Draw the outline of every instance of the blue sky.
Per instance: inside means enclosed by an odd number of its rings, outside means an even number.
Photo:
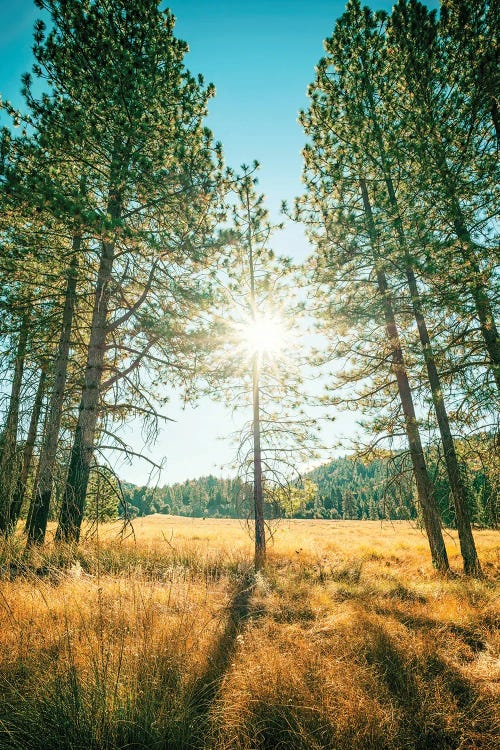
[[[227,163],[235,168],[256,159],[261,163],[260,190],[265,193],[273,218],[279,220],[279,207],[283,199],[290,201],[300,192],[301,154],[304,138],[297,120],[298,111],[307,105],[306,88],[314,77],[314,67],[323,53],[322,40],[332,33],[336,18],[343,12],[345,3],[338,0],[248,0],[172,0],[169,6],[177,17],[176,35],[189,43],[190,51],[185,62],[192,73],[201,73],[216,86],[217,96],[211,103],[208,123],[216,139],[222,142]],[[213,441],[231,432],[238,423],[232,422],[228,411],[205,400],[195,409],[181,410],[174,397],[170,413],[178,421],[164,430],[151,455],[156,459],[166,456],[168,465],[161,482],[178,481],[203,474],[220,472],[220,467],[231,460],[233,449],[227,440]],[[32,25],[40,13],[29,0],[0,0],[0,93],[20,106],[20,75],[31,68]],[[307,256],[309,249],[299,226],[288,226],[275,239],[274,246],[278,251],[300,260]],[[123,477],[139,484],[147,479],[147,468],[136,463],[131,467],[123,467],[120,472]],[[352,432],[354,419],[339,417],[335,433]],[[372,8],[390,10],[393,2],[373,1],[369,3]],[[431,7],[437,7],[435,0],[426,3]]]

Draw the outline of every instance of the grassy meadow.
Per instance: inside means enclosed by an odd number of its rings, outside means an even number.
[[[462,576],[456,534],[446,534],[450,560],[456,574],[445,579],[433,572],[424,535],[406,522],[283,521],[274,528],[266,571],[253,574],[252,543],[244,524],[234,520],[194,519],[158,515],[135,520],[134,534],[121,538],[118,525],[105,526],[75,549],[52,545],[23,557],[21,537],[4,544],[0,552],[0,749],[5,750],[193,748],[217,750],[317,749],[436,750],[492,750],[500,746],[500,607],[497,584],[500,571],[500,534],[492,531],[475,532],[486,579],[469,580]]]

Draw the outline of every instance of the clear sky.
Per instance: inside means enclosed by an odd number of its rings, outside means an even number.
[[[216,86],[217,96],[211,103],[208,123],[216,139],[222,142],[227,164],[235,168],[256,159],[261,163],[260,190],[266,194],[268,206],[274,219],[279,220],[279,207],[283,199],[290,201],[301,192],[301,151],[305,139],[297,120],[297,111],[307,106],[306,87],[314,79],[314,67],[323,53],[322,40],[332,33],[336,18],[342,13],[345,3],[339,0],[173,0],[168,4],[177,18],[176,35],[189,43],[190,52],[185,61],[192,73],[200,73]],[[160,482],[168,483],[211,473],[220,473],[221,467],[230,463],[234,451],[230,441],[222,439],[234,430],[243,415],[232,421],[228,410],[205,399],[196,409],[181,410],[174,396],[169,414],[178,421],[166,427],[151,454],[157,461],[165,456],[168,461]],[[0,0],[0,93],[20,106],[20,75],[31,68],[32,25],[40,13],[29,0]],[[300,227],[289,225],[275,239],[274,248],[301,261],[310,252]],[[120,468],[120,476],[136,483],[146,482],[148,467],[135,461],[133,466]],[[331,435],[332,442],[343,433],[352,433],[354,419],[340,414]],[[392,2],[373,0],[368,3],[373,9],[391,10]],[[133,425],[129,433],[134,443],[138,425]],[[428,7],[438,7],[436,0],[429,0]]]

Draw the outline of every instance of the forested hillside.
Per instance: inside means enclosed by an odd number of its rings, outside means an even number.
[[[390,459],[379,459],[363,462],[347,456],[333,460],[304,475],[302,482],[284,492],[280,503],[269,503],[266,507],[266,517],[318,518],[351,520],[404,519],[418,519],[418,510],[415,500],[410,467],[405,466],[405,455],[399,455]],[[133,517],[159,513],[195,517],[246,518],[251,514],[252,486],[237,479],[226,479],[209,476],[152,489],[123,483],[123,497],[128,515]],[[483,470],[476,456],[475,462],[470,459],[466,474],[468,478],[471,519],[476,526],[496,528],[500,519],[498,487],[492,485],[487,472]],[[435,454],[428,462],[435,476],[436,494],[444,524],[454,528],[455,522],[449,486]]]
[[[389,465],[384,461],[374,461],[366,465],[346,457],[335,459],[305,475],[302,485],[283,493],[282,504],[269,504],[266,508],[268,517],[371,519],[384,517],[397,518],[415,518],[415,510],[411,489],[408,483],[395,487],[388,480]],[[209,476],[155,489],[124,484],[124,496],[131,516],[155,513],[167,513],[175,515],[235,518],[246,518],[250,511],[253,487],[238,480],[223,479]],[[290,492],[294,493],[293,503],[288,500]]]

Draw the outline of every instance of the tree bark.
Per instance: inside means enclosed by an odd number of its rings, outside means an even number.
[[[450,569],[434,492],[434,487],[429,475],[421,442],[414,404],[390,293],[386,276],[375,249],[377,233],[365,180],[360,178],[360,185],[367,224],[375,257],[376,273],[378,289],[383,301],[383,305],[387,337],[391,348],[392,368],[396,377],[399,395],[405,419],[405,426],[419,502],[431,552],[431,556],[434,567],[441,572],[446,572]]]
[[[115,241],[103,241],[95,292],[93,312],[85,375],[66,485],[63,497],[56,537],[56,541],[78,542],[84,513],[86,496],[94,447],[94,438],[97,424],[101,385],[108,328],[107,320],[113,264],[115,252]],[[114,222],[120,218],[121,204],[118,192],[111,189],[107,213]]]
[[[36,497],[35,493],[38,485],[39,469],[39,460],[36,466],[33,488],[34,487],[31,497],[28,511],[24,527],[23,533],[27,535],[31,524],[31,520],[33,513],[34,506]],[[44,422],[42,429],[42,436],[45,434],[48,415],[48,409],[45,409]]]
[[[34,447],[36,439],[45,390],[46,377],[47,373],[44,365],[41,371],[33,406],[28,433],[23,452],[22,464],[17,481],[10,510],[10,524],[13,532],[15,530],[20,514],[23,502],[25,498],[28,479],[32,461]]]
[[[38,476],[33,498],[33,504],[31,510],[27,545],[44,543],[52,495],[54,471],[62,416],[69,359],[69,354],[76,296],[78,277],[78,258],[81,247],[82,238],[80,233],[76,233],[73,238],[72,245],[72,258],[68,270],[61,330],[55,364],[55,376],[49,404],[45,431],[40,454]]]
[[[495,131],[497,147],[497,152],[500,148],[500,116],[498,103],[496,98],[492,96],[491,109],[490,107],[491,116]]]
[[[470,268],[471,276],[471,293],[473,297],[482,335],[490,361],[491,369],[498,389],[500,392],[500,335],[495,321],[491,304],[482,279],[482,275],[476,255],[472,240],[461,209],[454,198],[452,207],[453,215],[453,222],[456,235],[460,242],[464,262]]]
[[[439,428],[450,485],[454,502],[456,520],[465,572],[470,575],[481,576],[481,569],[471,528],[469,512],[467,504],[467,493],[461,472],[450,427],[439,376],[429,336],[421,306],[416,279],[412,269],[408,267],[406,273],[416,322],[423,351],[433,403]]]
[[[0,533],[7,534],[11,531],[10,518],[10,512],[12,497],[15,486],[17,455],[16,455],[21,389],[27,344],[29,323],[29,313],[25,312],[22,318],[15,359],[12,385],[7,416],[1,439],[0,452]]]
[[[260,373],[261,355],[257,348],[252,355],[252,391],[253,419],[252,423],[253,433],[253,488],[255,531],[255,546],[254,565],[256,570],[262,569],[266,561],[266,547],[265,528],[261,440],[260,417]],[[255,276],[252,227],[249,190],[246,182],[245,188],[247,219],[247,242],[249,269],[250,291],[250,304],[252,320],[255,321],[257,312],[256,307]]]

